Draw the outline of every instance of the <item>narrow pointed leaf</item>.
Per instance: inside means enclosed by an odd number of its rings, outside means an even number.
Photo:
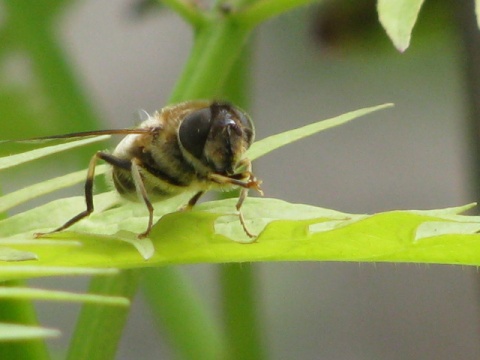
[[[42,327],[20,325],[14,324],[0,323],[0,342],[7,341],[16,341],[32,339],[46,338],[57,337],[61,335],[60,331],[54,329],[50,329]]]
[[[8,210],[14,207],[36,198],[61,189],[66,188],[81,182],[85,181],[87,173],[86,169],[51,179],[23,188],[0,197],[0,213]],[[104,164],[96,166],[95,173],[96,176],[104,174],[108,171],[109,166]]]
[[[424,0],[378,0],[377,7],[379,18],[382,25],[396,48],[401,52],[405,51],[409,47],[412,31],[417,19],[420,10]]]
[[[246,155],[250,160],[254,160],[282,146],[289,144],[330,128],[335,127],[360,117],[376,111],[388,108],[393,106],[393,104],[386,104],[382,105],[366,108],[350,112],[336,117],[321,121],[298,128],[264,138],[253,143]]]
[[[3,281],[15,279],[24,279],[36,277],[57,276],[81,276],[104,275],[112,275],[118,273],[118,269],[111,268],[104,266],[100,268],[95,268],[90,265],[85,265],[85,267],[73,266],[68,266],[63,267],[59,266],[50,266],[45,264],[41,265],[36,261],[35,262],[15,264],[0,262],[0,281]],[[50,249],[54,249],[56,247],[51,246]]]
[[[95,136],[95,137],[74,141],[68,143],[50,146],[39,149],[37,149],[18,154],[13,155],[0,158],[0,170],[6,169],[12,167],[31,161],[50,155],[63,151],[86,145],[92,143],[104,140],[109,138],[109,136]]]
[[[83,294],[60,291],[17,287],[0,287],[0,298],[5,299],[18,299],[41,300],[51,301],[74,302],[90,303],[119,306],[128,306],[130,303],[128,299],[121,297],[90,294]]]

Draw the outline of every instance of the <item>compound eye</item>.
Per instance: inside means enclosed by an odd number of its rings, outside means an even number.
[[[238,117],[242,126],[245,128],[252,130],[253,130],[253,124],[249,116],[244,113],[239,111],[239,115]]]
[[[212,114],[210,108],[207,108],[195,111],[185,117],[179,128],[179,140],[184,149],[196,158],[201,160],[211,126],[212,120]]]
[[[242,112],[240,112],[238,118],[242,126],[243,130],[246,135],[247,139],[246,139],[248,144],[250,145],[253,141],[255,133],[254,126],[252,121],[248,115]]]

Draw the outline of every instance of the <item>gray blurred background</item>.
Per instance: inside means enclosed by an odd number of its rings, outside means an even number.
[[[316,7],[310,7],[281,17],[262,26],[255,37],[251,115],[255,121],[259,138],[359,108],[394,101],[395,108],[377,113],[276,151],[255,163],[254,168],[267,196],[355,213],[368,213],[397,209],[428,209],[460,205],[476,200],[470,191],[469,164],[461,54],[456,33],[447,28],[431,38],[414,34],[411,48],[404,54],[397,53],[384,34],[377,40],[356,43],[354,51],[348,45],[323,43],[313,35]],[[265,326],[267,353],[275,359],[480,359],[479,275],[476,268],[406,264],[313,263],[255,264],[258,274],[258,300]],[[122,0],[112,1],[76,1],[59,24],[63,44],[97,109],[108,122],[104,126],[118,128],[135,124],[137,110],[144,109],[150,112],[163,106],[188,54],[192,39],[188,28],[174,13],[154,11],[138,19],[131,13],[133,1]],[[167,359],[175,356],[165,340],[159,341],[148,310],[139,295],[125,332],[118,359]],[[195,283],[213,312],[218,312],[217,266],[196,265],[181,267]],[[60,327],[65,333],[63,341],[67,341],[77,309],[74,305],[45,305],[41,307],[41,320],[45,326]],[[43,283],[58,286],[59,279],[47,279]],[[63,342],[55,340],[51,347],[59,349]],[[74,284],[81,288],[86,282],[77,279]],[[62,287],[71,284],[70,278]]]

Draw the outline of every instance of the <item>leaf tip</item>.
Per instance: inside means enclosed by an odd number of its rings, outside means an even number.
[[[395,106],[395,104],[393,103],[384,103],[386,104],[382,105],[382,108],[391,108]]]
[[[395,48],[401,53],[403,54],[408,48],[410,44],[410,40],[400,43],[394,43]]]

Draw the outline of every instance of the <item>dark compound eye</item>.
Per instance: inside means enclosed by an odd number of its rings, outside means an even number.
[[[238,111],[238,118],[242,126],[244,132],[247,138],[247,142],[249,145],[253,142],[254,134],[254,127],[253,123],[248,115],[245,114],[240,111]]]
[[[251,145],[254,139],[254,134],[255,132],[253,123],[249,116],[239,108],[232,105],[228,103],[213,103],[211,106],[213,122],[211,123],[215,122],[215,119],[235,119],[234,122],[239,126],[235,127],[244,133],[245,139],[248,145]]]
[[[184,149],[196,158],[201,159],[203,152],[210,130],[212,122],[212,114],[210,108],[203,108],[205,109],[198,110],[186,116],[179,128],[179,140]]]

